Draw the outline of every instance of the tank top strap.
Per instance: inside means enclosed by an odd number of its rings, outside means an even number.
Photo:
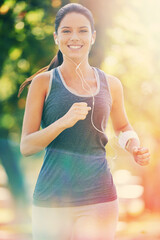
[[[111,107],[112,105],[112,97],[110,88],[108,80],[108,77],[106,73],[102,70],[96,67],[95,67],[99,75],[100,79],[100,93],[98,94],[101,94],[101,90],[102,91],[106,90],[108,92],[108,96],[110,104]]]
[[[50,95],[53,90],[54,88],[54,90],[58,87],[62,87],[63,91],[65,91],[65,93],[69,93],[68,92],[64,86],[61,80],[58,72],[58,68],[55,68],[51,70],[50,75],[49,87],[47,95],[45,99],[45,104]],[[96,67],[93,67],[96,69],[99,76],[100,82],[100,90],[98,94],[96,95],[102,94],[103,91],[107,91],[109,100],[110,106],[112,105],[112,97],[108,80],[108,77],[106,73],[102,70]]]
[[[59,76],[56,69],[58,68],[55,68],[50,71],[50,76],[49,85],[48,92],[46,96],[45,101],[46,102],[50,95],[54,88],[55,89],[57,87],[57,83],[58,85],[61,84],[62,86],[61,80],[60,82]]]

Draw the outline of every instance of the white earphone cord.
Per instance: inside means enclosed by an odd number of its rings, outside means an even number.
[[[84,78],[83,74],[80,68],[81,63],[83,62],[86,56],[84,57],[82,61],[78,64],[75,63],[72,59],[67,56],[63,54],[66,58],[68,58],[75,66],[76,64],[76,72],[80,79],[81,80],[83,89],[87,91],[89,94],[90,92],[84,87],[83,80],[89,88],[91,90],[90,86],[89,85]],[[95,129],[101,133],[105,134],[103,133],[105,132],[103,132],[96,127],[93,122],[93,115],[95,100],[94,101],[94,96],[91,91],[92,99],[92,104],[91,117],[91,121],[92,125]],[[116,159],[117,158],[117,153],[116,155],[113,157],[112,158],[112,159]],[[109,143],[109,141],[108,142],[112,148],[115,150],[117,150],[111,145],[111,143]],[[82,78],[78,72],[78,67],[80,72],[82,76]],[[119,146],[118,143],[117,145]],[[116,151],[116,153],[118,152]]]

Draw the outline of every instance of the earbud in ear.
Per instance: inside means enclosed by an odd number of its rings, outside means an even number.
[[[58,44],[58,40],[56,38],[55,43]]]
[[[91,45],[95,44],[94,43],[94,40],[92,38]]]

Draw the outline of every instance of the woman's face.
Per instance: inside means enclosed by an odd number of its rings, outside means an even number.
[[[71,58],[76,60],[80,60],[86,56],[88,56],[90,49],[91,45],[93,44],[95,40],[96,33],[95,31],[92,35],[91,26],[89,21],[84,15],[77,13],[72,12],[74,13],[68,13],[62,20],[59,26],[57,36],[54,32],[54,38],[57,39],[58,44],[60,49],[63,54]]]

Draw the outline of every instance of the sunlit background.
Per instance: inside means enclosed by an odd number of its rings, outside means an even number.
[[[98,0],[65,1],[55,0],[38,1],[34,0],[27,1],[17,0],[1,0],[0,5],[0,239],[31,240],[31,204],[33,191],[37,177],[43,161],[44,151],[24,159],[20,153],[19,146],[27,89],[25,89],[20,98],[17,97],[19,86],[29,76],[50,63],[57,50],[53,40],[54,22],[55,14],[60,7],[70,2],[76,2],[81,3],[92,11],[94,17],[97,34],[97,38],[90,54],[90,61],[91,65],[99,67],[107,73],[118,77],[123,85],[126,111],[131,124],[139,136],[142,146],[149,148],[151,155],[151,164],[146,167],[140,167],[134,162],[132,156],[118,146],[110,119],[106,131],[109,141],[106,148],[108,160],[117,189],[119,200],[119,222],[117,230],[117,240],[156,240],[160,239],[160,161],[160,153],[159,149],[160,141],[160,100],[159,96],[160,86],[160,0]]]

